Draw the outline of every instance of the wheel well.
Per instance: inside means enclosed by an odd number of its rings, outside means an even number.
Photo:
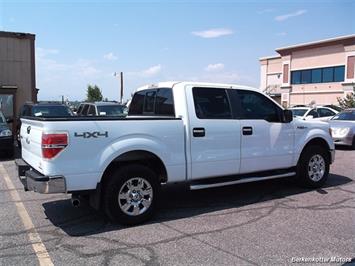
[[[101,184],[104,184],[106,180],[110,177],[110,173],[111,173],[116,169],[125,165],[130,164],[140,164],[148,167],[157,174],[160,183],[165,183],[167,180],[167,172],[165,167],[161,159],[156,155],[150,152],[142,150],[135,150],[137,151],[132,151],[122,154],[114,159],[108,166],[105,170],[103,176],[101,180]]]
[[[307,147],[312,146],[320,146],[326,149],[327,153],[329,157],[328,156],[329,160],[331,158],[330,149],[329,145],[328,145],[327,141],[322,138],[317,137],[310,140],[304,147],[301,153],[301,154],[300,158]]]

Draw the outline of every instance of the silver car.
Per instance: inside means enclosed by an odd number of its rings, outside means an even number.
[[[339,113],[329,120],[330,128],[331,128],[332,136],[333,139],[335,144],[343,145],[352,146],[353,149],[355,149],[355,108],[351,108],[345,110],[340,113]]]

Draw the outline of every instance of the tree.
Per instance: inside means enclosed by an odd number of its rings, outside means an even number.
[[[354,86],[354,91],[352,93],[348,93],[345,98],[342,98],[338,97],[337,99],[340,106],[340,107],[344,109],[349,108],[354,108],[355,106],[355,88]]]
[[[101,91],[99,87],[96,85],[91,85],[89,84],[87,88],[87,97],[86,101],[90,102],[101,101],[103,100],[103,96]]]

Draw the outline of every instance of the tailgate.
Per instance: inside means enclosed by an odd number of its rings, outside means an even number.
[[[42,169],[41,164],[42,160],[42,154],[41,143],[43,127],[43,122],[39,121],[25,119],[21,119],[22,124],[21,126],[20,135],[22,150],[22,158],[32,167],[38,171],[42,173]]]

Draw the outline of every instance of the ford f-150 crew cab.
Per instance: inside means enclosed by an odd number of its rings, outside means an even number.
[[[294,176],[304,185],[317,188],[324,183],[329,173],[329,165],[334,161],[334,146],[327,123],[323,122],[293,119],[291,111],[284,109],[268,96],[255,89],[238,85],[186,82],[166,82],[139,88],[133,96],[127,118],[107,117],[83,117],[49,118],[33,117],[23,118],[20,134],[22,145],[22,160],[17,161],[19,176],[26,190],[42,193],[72,193],[74,205],[79,203],[79,198],[88,197],[92,206],[103,209],[109,218],[120,223],[133,224],[141,223],[151,217],[158,201],[160,188],[162,184],[184,182],[192,189],[200,189],[270,179]]]

